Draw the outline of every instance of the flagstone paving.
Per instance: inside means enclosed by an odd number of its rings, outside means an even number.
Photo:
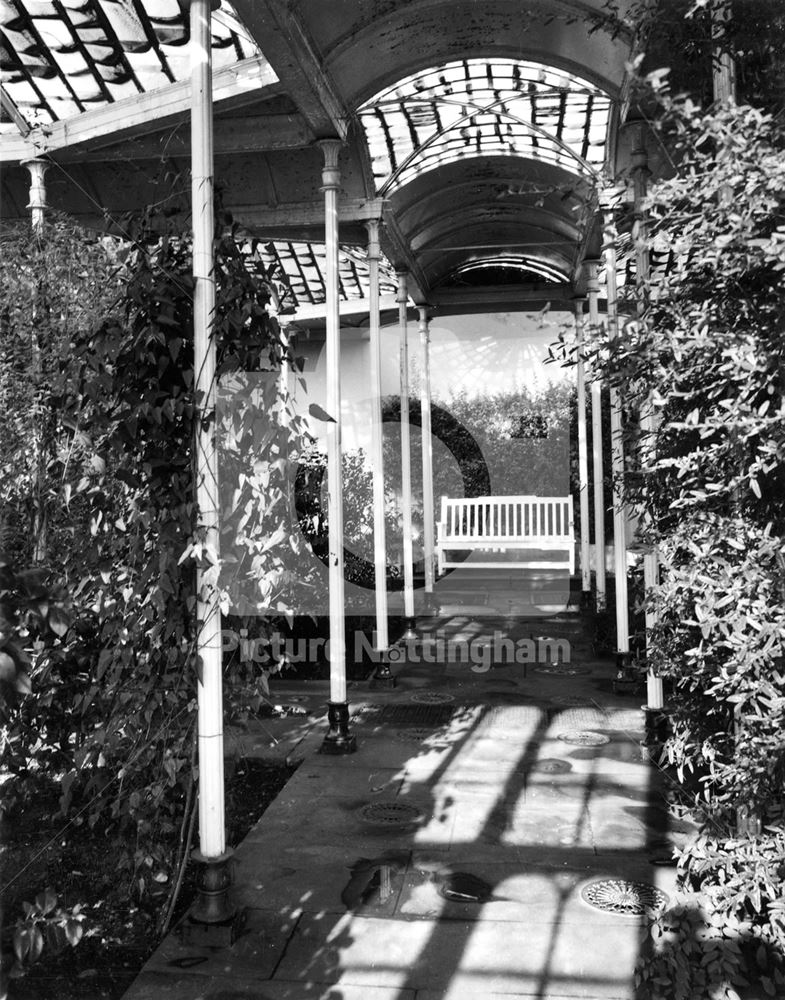
[[[247,755],[301,761],[298,770],[236,852],[235,901],[248,910],[245,931],[231,947],[212,949],[183,945],[175,932],[158,949],[124,1000],[489,1000],[517,997],[545,1000],[633,1000],[633,971],[649,915],[625,915],[622,879],[651,886],[673,894],[676,870],[655,861],[690,835],[689,823],[671,821],[663,797],[668,781],[641,750],[643,716],[638,699],[613,696],[611,661],[595,659],[581,633],[577,616],[564,612],[545,621],[475,616],[447,605],[447,613],[417,623],[421,632],[443,629],[483,636],[545,634],[571,642],[571,665],[586,668],[579,674],[545,673],[512,662],[477,673],[466,663],[423,664],[414,650],[395,667],[399,683],[394,691],[371,690],[366,683],[349,689],[358,751],[349,757],[320,756],[328,685],[311,681],[276,689],[276,699],[298,698],[310,716],[268,720],[231,734],[230,747]],[[428,711],[383,711],[384,705],[412,706],[412,696],[425,690],[453,696],[428,724]],[[610,880],[600,891],[620,903],[616,910],[592,908],[581,892],[597,880]],[[381,817],[368,819],[371,805],[381,806]]]

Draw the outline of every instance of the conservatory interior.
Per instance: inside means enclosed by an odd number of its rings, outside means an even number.
[[[0,10],[3,68],[0,144],[3,224],[29,219],[40,232],[49,211],[63,212],[89,230],[132,242],[144,211],[161,233],[193,232],[195,385],[203,416],[216,408],[213,242],[228,233],[268,288],[287,352],[302,357],[301,367],[281,372],[296,410],[326,456],[327,551],[323,560],[330,645],[328,715],[320,743],[320,776],[360,758],[347,685],[346,607],[355,586],[345,575],[343,447],[362,447],[373,469],[373,533],[365,551],[373,570],[368,602],[378,663],[374,681],[382,698],[395,693],[394,650],[415,648],[425,620],[438,613],[444,574],[493,569],[497,561],[551,572],[569,604],[569,578],[577,571],[582,599],[602,611],[607,597],[615,635],[613,674],[623,688],[632,660],[627,566],[642,565],[646,588],[658,585],[658,552],[639,543],[624,497],[623,392],[611,384],[608,401],[579,348],[588,331],[605,327],[613,340],[639,307],[635,288],[657,263],[643,247],[647,187],[671,169],[632,87],[646,44],[634,27],[634,0],[611,6],[599,0],[396,0],[392,2],[293,0],[3,0]],[[557,370],[576,387],[577,479],[545,496],[537,481],[509,496],[487,479],[485,491],[434,492],[434,450],[443,447],[435,416],[450,385],[486,381],[499,387],[540,363],[559,337],[575,363]],[[229,858],[224,824],[221,600],[207,569],[199,568],[199,858],[206,868],[195,923],[222,928],[236,918],[227,897]],[[217,553],[219,494],[214,422],[201,423],[195,456],[198,525]],[[386,550],[383,423],[396,421],[401,536],[396,556]],[[410,997],[422,984],[404,977],[394,980],[349,979],[340,996]],[[663,682],[650,665],[645,684],[647,719],[654,726],[664,705]],[[714,98],[733,96],[733,62],[723,54],[713,66]],[[497,996],[488,985],[455,981],[450,996]],[[596,977],[580,996],[611,997],[620,984]],[[389,562],[400,565],[400,587],[388,588]],[[395,860],[377,867],[383,883],[396,873]],[[651,411],[639,414],[643,434],[654,426]],[[402,622],[403,636],[387,627],[393,610]],[[393,418],[382,413],[390,398],[398,400]],[[544,998],[542,979],[525,994]],[[525,995],[501,984],[498,995]]]

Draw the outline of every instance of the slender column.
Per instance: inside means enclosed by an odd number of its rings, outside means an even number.
[[[344,594],[343,513],[341,439],[342,421],[341,417],[339,280],[338,239],[338,192],[340,184],[339,154],[341,143],[338,139],[325,139],[318,142],[323,152],[322,190],[325,198],[326,316],[326,409],[332,419],[327,425],[328,497],[328,549],[330,676],[330,700],[328,704],[328,731],[322,746],[322,753],[347,753],[356,750],[356,742],[348,727],[349,717],[346,695],[345,602]]]
[[[624,455],[622,432],[622,403],[619,389],[611,385],[610,393],[611,453],[613,480],[614,565],[617,638],[617,666],[621,669],[627,666],[629,658],[629,620],[627,574],[626,528],[626,510],[623,499]],[[610,339],[616,339],[619,334],[617,305],[615,223],[612,210],[604,212],[604,253],[606,276],[608,330]]]
[[[211,0],[191,0],[190,12],[192,101],[191,106],[191,136],[194,299],[195,453],[196,532],[214,564],[219,560],[219,511],[217,451],[215,438],[216,354],[214,337],[215,287],[213,246],[214,234],[211,50]],[[221,629],[221,616],[218,593],[213,576],[217,566],[196,567],[197,660],[199,665],[197,688],[197,735],[199,774],[199,849],[193,852],[194,859],[201,864],[197,899],[190,913],[192,933],[224,935],[237,914],[227,895],[232,879],[225,839],[224,761]]]
[[[595,550],[595,590],[597,610],[605,609],[606,604],[605,528],[604,467],[602,413],[602,387],[596,372],[590,388],[592,419],[593,494]],[[586,261],[586,268],[590,326],[596,330],[599,326],[599,302],[598,263],[594,261]]]
[[[400,418],[402,475],[401,476],[401,497],[403,528],[404,611],[407,622],[407,631],[412,631],[414,614],[413,569],[412,489],[411,482],[411,454],[409,404],[408,315],[407,273],[405,270],[397,270],[400,338],[399,358],[400,366]]]
[[[217,456],[214,431],[216,353],[213,335],[215,292],[213,253],[214,227],[213,190],[213,143],[210,14],[210,0],[192,0],[190,10],[192,91],[191,128],[194,308],[194,354],[197,408],[196,475],[197,524],[203,533],[207,549],[217,560],[219,548]],[[199,814],[200,850],[205,859],[219,858],[225,851],[223,759],[223,718],[222,695],[221,618],[217,591],[201,568],[197,568],[197,592],[198,654],[201,666],[198,688]]]
[[[43,158],[32,158],[21,162],[22,166],[26,167],[30,174],[30,199],[27,207],[31,212],[31,221],[33,230],[39,234],[44,225],[45,211],[47,207],[45,177],[46,172],[51,164]]]
[[[381,654],[385,654],[389,646],[388,623],[388,605],[386,583],[387,563],[383,447],[382,381],[379,272],[380,250],[378,220],[369,220],[366,224],[368,235],[370,355],[371,369],[371,454],[373,474],[373,496],[376,629],[374,639],[374,649]],[[380,665],[376,672],[375,680],[390,680],[389,667],[385,672]]]
[[[726,24],[731,16],[731,0],[713,0],[710,7],[713,35],[715,42],[713,57],[713,92],[714,100],[719,104],[736,100],[736,71],[735,62],[731,48],[725,36]]]
[[[31,372],[35,390],[34,408],[31,447],[32,459],[33,511],[32,522],[33,564],[38,565],[45,561],[48,547],[48,521],[44,487],[45,473],[44,445],[40,419],[42,368],[41,348],[39,338],[39,326],[38,322],[41,288],[37,287],[31,311]],[[34,235],[41,239],[43,232],[47,204],[46,199],[45,174],[51,163],[41,158],[33,158],[22,162],[30,174],[29,202],[27,206],[31,213],[31,224]]]
[[[637,297],[636,306],[638,317],[642,318],[645,306],[644,296],[645,284],[648,278],[650,262],[647,242],[647,226],[643,206],[647,188],[648,164],[643,123],[636,123],[633,146],[631,156],[633,172],[634,210],[634,238],[636,251]],[[656,422],[652,398],[650,394],[642,406],[640,421],[642,435],[641,460],[644,467],[653,465],[656,459],[655,446]],[[647,662],[647,709],[658,710],[663,708],[664,702],[662,679],[657,675],[653,662]],[[645,592],[648,598],[658,585],[659,575],[658,551],[654,548],[644,553],[643,571]],[[645,613],[646,640],[647,652],[650,647],[650,637],[657,620],[656,614],[648,607]]]
[[[576,373],[578,441],[579,487],[579,503],[581,527],[580,540],[582,592],[586,593],[591,591],[590,548],[590,532],[588,458],[587,440],[585,375],[585,365],[583,356],[584,336],[583,311],[583,300],[577,300],[574,304],[577,347],[577,368]]]
[[[425,587],[426,595],[432,595],[434,584],[434,561],[435,539],[431,410],[430,345],[430,336],[428,316],[426,307],[419,306],[419,327],[423,365],[421,400],[422,475],[423,485],[424,557]]]

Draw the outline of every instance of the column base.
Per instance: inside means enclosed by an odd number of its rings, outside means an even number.
[[[380,653],[380,660],[373,674],[369,684],[370,689],[394,689],[397,685],[397,680],[390,670],[389,658],[386,650]]]
[[[630,652],[626,651],[617,651],[615,658],[615,667],[616,671],[612,687],[614,694],[634,694],[640,686],[640,680],[635,674],[632,668],[632,656]]]
[[[318,753],[333,755],[343,755],[353,753],[357,750],[356,738],[349,730],[349,710],[347,702],[328,702],[328,730]]]
[[[215,947],[230,947],[239,936],[245,922],[245,910],[240,910],[231,902],[230,889],[233,881],[232,872],[233,851],[230,849],[218,857],[206,857],[197,849],[192,852],[191,857],[200,867],[197,888],[197,898],[187,916],[178,929],[181,941],[188,945]]]
[[[644,714],[644,731],[645,737],[644,742],[647,747],[652,748],[661,747],[668,738],[670,730],[669,717],[666,711],[660,708],[651,708],[647,706],[642,706]]]
[[[417,641],[418,637],[415,629],[416,621],[415,617],[406,617],[406,627],[400,641],[406,643],[412,643]]]

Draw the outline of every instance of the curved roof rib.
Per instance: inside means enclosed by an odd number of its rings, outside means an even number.
[[[421,71],[378,93],[357,110],[367,139],[377,191],[386,195],[423,173],[459,159],[484,156],[512,156],[544,161],[579,175],[594,176],[605,164],[611,97],[583,78],[541,64],[507,59],[454,61],[441,67]]]

